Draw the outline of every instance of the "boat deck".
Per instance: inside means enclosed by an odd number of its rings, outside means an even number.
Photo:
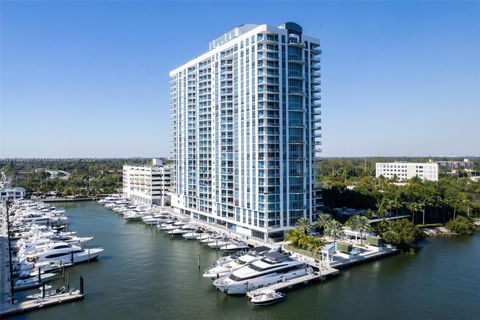
[[[280,291],[290,289],[302,285],[306,285],[311,283],[325,280],[328,277],[334,276],[339,274],[339,270],[333,268],[327,267],[319,271],[300,277],[282,282],[277,283],[270,286],[257,289],[251,291],[247,293],[247,297],[250,299],[254,296],[260,294],[263,290],[268,289],[276,291]]]
[[[21,303],[10,305],[8,306],[4,305],[0,311],[0,315],[3,319],[3,317],[10,316],[25,312],[47,307],[81,299],[85,296],[83,294],[79,294],[63,293],[65,294],[54,295],[56,296],[47,297],[43,299],[39,299],[21,302]]]

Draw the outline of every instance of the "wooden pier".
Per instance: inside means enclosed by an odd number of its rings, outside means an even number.
[[[43,298],[39,298],[34,300],[26,301],[16,304],[8,305],[4,305],[0,311],[0,317],[4,317],[11,316],[26,312],[60,304],[81,299],[85,296],[80,293],[73,293],[65,293],[53,296]]]
[[[331,277],[339,274],[339,270],[332,268],[326,268],[319,271],[317,271],[311,274],[277,283],[272,285],[254,290],[247,292],[247,298],[251,299],[255,296],[259,294],[266,289],[277,291],[282,291],[291,289],[295,287],[302,286],[325,280],[327,277]]]

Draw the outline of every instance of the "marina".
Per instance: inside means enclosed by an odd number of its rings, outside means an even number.
[[[85,242],[90,241],[94,237],[78,237],[76,232],[68,231],[68,218],[64,216],[65,210],[59,210],[52,206],[33,200],[17,200],[12,203],[6,203],[2,206],[0,235],[1,243],[1,255],[2,275],[2,298],[0,306],[0,316],[5,317],[77,300],[84,298],[84,278],[80,276],[79,290],[70,289],[70,283],[65,281],[65,268],[74,266],[80,263],[95,261],[101,252],[103,252],[103,248],[84,248]],[[64,286],[53,289],[52,283],[62,274]],[[19,298],[18,292],[32,290],[40,288],[40,293],[28,294]]]
[[[0,320],[122,320],[126,319],[273,320],[309,319],[428,320],[480,320],[480,169],[478,111],[480,27],[480,1],[265,1],[202,1],[185,2],[175,1],[51,1],[3,1],[0,8],[1,64],[0,197]]]
[[[63,204],[72,227],[80,233],[95,236],[92,245],[102,244],[106,252],[97,263],[81,264],[69,270],[71,280],[83,275],[87,280],[87,294],[80,302],[68,303],[22,315],[12,319],[47,319],[68,317],[75,320],[95,317],[105,319],[129,319],[133,317],[157,318],[161,309],[162,318],[235,319],[239,318],[285,319],[295,317],[320,317],[324,319],[343,319],[352,312],[336,303],[340,301],[355,301],[357,316],[379,318],[383,312],[388,312],[393,320],[416,317],[431,318],[435,309],[445,310],[437,319],[450,319],[459,313],[465,319],[474,319],[471,314],[455,307],[446,310],[440,301],[460,301],[472,311],[480,311],[474,295],[478,281],[478,265],[474,263],[479,257],[480,237],[461,239],[435,239],[424,244],[421,255],[400,255],[346,269],[330,280],[317,282],[313,285],[303,285],[297,290],[282,289],[288,297],[281,303],[268,307],[254,305],[248,299],[226,295],[211,285],[211,281],[203,278],[203,271],[223,256],[221,251],[212,249],[195,241],[185,240],[181,237],[172,237],[141,222],[128,222],[120,216],[94,202]],[[398,294],[409,288],[415,288],[414,301]],[[383,309],[374,308],[371,302],[372,297],[383,297]],[[459,263],[465,266],[465,272],[450,275],[450,270]],[[426,298],[432,287],[436,288],[437,298],[433,300]],[[429,278],[420,271],[429,268]],[[130,306],[133,299],[137,307],[133,311]],[[181,302],[186,299],[190,300],[188,306]],[[198,268],[199,255],[201,268]]]

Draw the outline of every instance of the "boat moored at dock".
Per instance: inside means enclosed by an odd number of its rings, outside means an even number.
[[[305,262],[291,258],[288,254],[276,252],[269,252],[261,259],[245,266],[235,271],[228,276],[216,280],[212,283],[221,291],[228,294],[244,294],[249,291],[268,286],[277,283],[300,277],[314,272],[312,268],[308,266]]]

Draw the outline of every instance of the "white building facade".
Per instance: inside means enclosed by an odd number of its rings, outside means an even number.
[[[264,25],[242,25],[210,43],[209,51],[170,72],[171,84],[172,149],[174,162],[174,174],[172,178],[172,205],[176,211],[207,222],[216,224],[245,235],[262,239],[282,237],[285,230],[294,226],[299,218],[305,217],[315,221],[317,211],[322,204],[320,196],[315,187],[315,157],[321,152],[320,115],[320,43],[318,39],[304,35],[301,27],[294,23],[287,23],[279,27]]]
[[[420,163],[398,162],[392,162],[390,163],[376,163],[376,178],[382,176],[388,179],[396,177],[400,181],[405,181],[415,177],[430,181],[438,181],[438,163]]]
[[[7,200],[10,201],[16,200],[24,198],[26,194],[26,190],[24,188],[18,187],[14,187],[12,188],[6,188],[0,189],[0,201],[3,202]]]
[[[149,166],[135,166],[123,165],[123,195],[128,199],[138,204],[143,204],[149,206],[154,205],[165,206],[170,205],[170,196],[169,192],[171,183],[171,167],[159,163],[154,158],[153,165]]]

